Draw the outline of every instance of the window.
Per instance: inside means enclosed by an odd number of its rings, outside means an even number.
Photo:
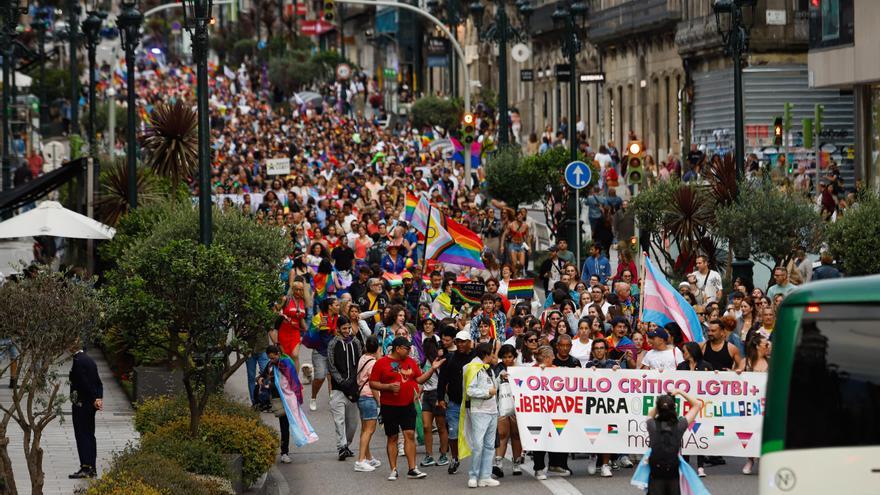
[[[817,319],[804,318],[802,331],[795,350],[788,404],[788,414],[785,444],[787,449],[796,449],[876,445],[880,445],[880,386],[880,325],[876,319],[868,320],[845,319],[848,314],[831,309],[832,314],[818,315]],[[858,307],[849,306],[848,315],[864,314]]]
[[[852,44],[854,39],[854,13],[853,0],[813,0],[810,5],[810,48],[815,49]]]

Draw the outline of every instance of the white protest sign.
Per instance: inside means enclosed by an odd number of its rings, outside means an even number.
[[[693,425],[685,432],[682,442],[683,454],[717,455],[739,457],[756,457],[760,455],[761,431],[764,412],[767,374],[761,373],[666,371],[555,368],[518,366],[507,368],[514,398],[517,422],[524,449],[533,451],[641,454],[649,447],[646,419],[658,395],[680,389],[699,400],[701,409]],[[691,407],[679,396],[677,400],[679,415],[683,415]]]
[[[273,158],[265,160],[266,175],[288,175],[290,172],[290,158]]]

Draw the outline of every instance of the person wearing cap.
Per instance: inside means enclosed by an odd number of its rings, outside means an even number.
[[[383,257],[380,265],[383,271],[396,274],[400,274],[406,269],[407,259],[401,252],[402,244],[393,241],[392,243],[388,244],[386,253]]]
[[[452,459],[447,470],[449,474],[455,474],[460,466],[458,455],[459,420],[463,395],[463,369],[473,358],[471,334],[468,330],[460,330],[455,335],[454,342],[456,350],[448,358],[444,366],[440,367],[437,392],[439,407],[446,410],[446,422]]]
[[[641,369],[666,370],[673,370],[677,369],[678,365],[684,361],[684,357],[679,349],[669,344],[669,333],[663,328],[658,328],[647,334],[652,347],[645,355],[642,360]]]
[[[418,363],[410,356],[411,342],[406,337],[397,337],[392,341],[389,354],[379,359],[375,364],[370,374],[370,387],[380,392],[380,402],[384,428],[387,438],[386,446],[391,470],[388,479],[393,481],[398,479],[397,461],[398,457],[398,435],[403,430],[404,440],[404,450],[408,465],[407,479],[421,479],[428,476],[416,468],[416,454],[415,435],[416,411],[414,403],[418,396],[419,386],[427,381],[444,363],[446,359],[439,358],[433,362],[428,370],[421,372]]]

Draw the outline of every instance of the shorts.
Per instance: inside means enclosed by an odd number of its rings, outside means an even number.
[[[19,356],[19,351],[11,339],[0,339],[0,359],[4,358],[8,354],[9,360],[16,360]]]
[[[421,402],[422,412],[428,412],[432,414],[437,414],[438,409],[437,406],[438,398],[437,394],[437,390],[432,390],[428,391],[423,391]]]
[[[448,402],[447,405],[445,418],[449,437],[450,440],[455,440],[458,438],[459,428],[459,422],[461,405],[460,403]]]
[[[507,244],[507,248],[509,252],[522,252],[524,251],[523,247],[523,243],[519,242],[510,242],[508,243]]]
[[[370,396],[360,396],[358,400],[358,408],[360,412],[360,417],[362,421],[374,420],[378,420],[379,410],[378,405],[374,397]]]
[[[414,404],[404,406],[381,405],[381,411],[385,433],[389,437],[398,435],[400,431],[414,431],[416,422],[416,410]]]
[[[312,355],[313,375],[313,379],[320,380],[325,379],[328,373],[328,358],[320,354],[316,351],[313,351]]]

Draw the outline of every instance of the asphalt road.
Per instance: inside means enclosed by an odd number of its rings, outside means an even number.
[[[384,463],[375,472],[361,473],[353,471],[353,460],[342,462],[337,460],[333,423],[330,416],[327,391],[324,387],[319,396],[318,411],[307,411],[307,415],[320,438],[317,443],[298,449],[291,447],[292,464],[278,464],[279,470],[287,480],[291,494],[306,495],[324,493],[337,493],[351,495],[380,493],[386,495],[423,493],[440,494],[468,492],[466,473],[471,461],[466,460],[457,475],[448,475],[445,467],[420,468],[429,475],[425,480],[408,480],[405,475],[395,482],[386,480],[388,468],[384,434],[380,426],[371,443],[371,449],[375,457]],[[505,462],[505,476],[500,487],[478,489],[484,491],[497,491],[509,495],[526,495],[549,494],[559,495],[602,494],[635,494],[640,492],[629,484],[633,469],[616,470],[613,479],[587,475],[586,461],[578,459],[568,462],[574,473],[570,478],[551,477],[542,482],[535,479],[529,472],[517,477],[511,476],[511,463]],[[720,495],[747,495],[757,493],[758,479],[757,475],[745,476],[739,473],[746,459],[728,458],[728,465],[707,468],[708,477],[703,479],[710,493]],[[308,361],[310,357],[308,349],[303,349],[303,360]],[[416,454],[419,461],[424,455],[423,448],[419,447]],[[527,456],[526,469],[530,471],[531,462]],[[357,451],[357,434],[352,450]],[[306,397],[310,396],[310,388],[306,386]],[[435,434],[435,458],[438,441]],[[402,458],[399,464],[405,466]]]

